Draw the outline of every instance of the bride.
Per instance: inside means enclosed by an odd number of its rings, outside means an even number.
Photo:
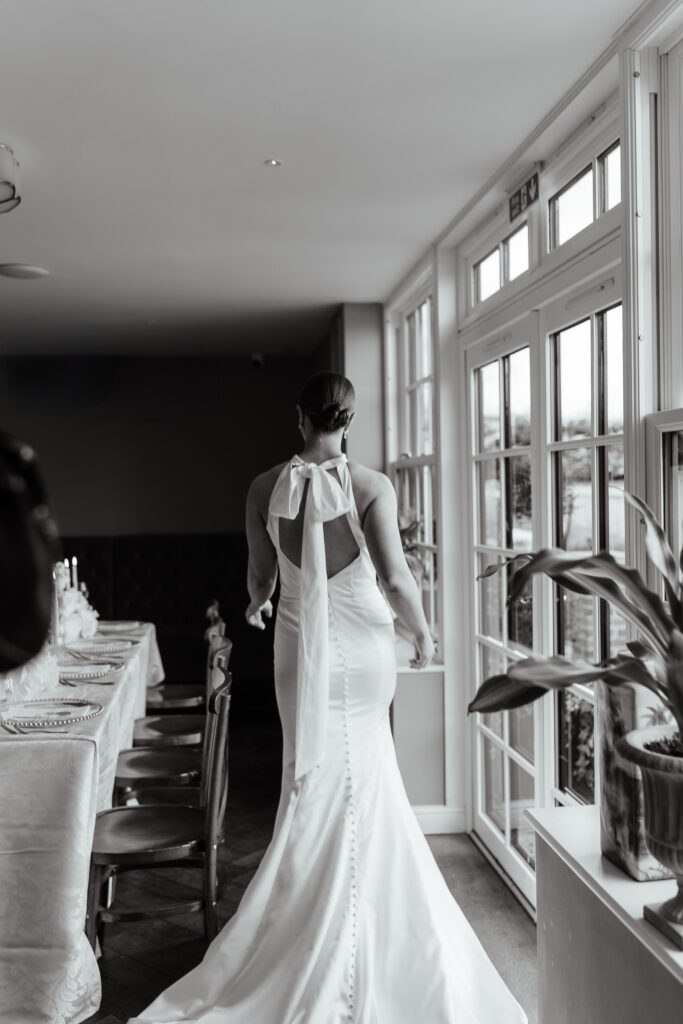
[[[353,418],[354,387],[339,374],[319,373],[305,384],[298,405],[303,452],[253,480],[247,501],[249,624],[262,630],[279,573],[280,591],[275,634],[275,686],[284,739],[282,788],[272,841],[233,918],[211,944],[202,963],[163,993],[133,1024],[472,1024],[519,1024],[527,1020],[494,968],[443,879],[409,805],[396,761],[387,714],[396,681],[393,611],[415,636],[413,667],[427,667],[435,652],[416,587],[401,549],[394,489],[384,475],[347,460],[341,447]]]

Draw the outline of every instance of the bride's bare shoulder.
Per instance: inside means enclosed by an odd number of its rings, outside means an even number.
[[[280,474],[287,463],[284,462],[270,468],[253,479],[250,485],[248,493],[248,502],[254,505],[262,514],[267,510],[271,494],[277,480]]]
[[[362,521],[369,506],[375,499],[393,489],[391,482],[385,474],[358,463],[349,461],[348,466],[351,477],[357,508]]]

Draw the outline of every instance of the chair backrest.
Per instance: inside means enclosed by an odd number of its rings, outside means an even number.
[[[220,619],[219,603],[217,599],[212,599],[206,610],[206,617],[210,625],[211,625]]]
[[[208,630],[206,635],[207,643],[207,654],[205,684],[205,697],[207,710],[211,694],[214,688],[213,677],[214,659],[217,653],[221,651],[226,652],[228,663],[232,649],[232,641],[226,638],[224,634],[225,630],[225,624],[221,622],[221,627],[215,632]]]
[[[224,636],[225,634],[225,621],[219,617],[207,627],[204,632],[204,639],[208,641],[215,635]]]
[[[209,767],[211,756],[212,730],[214,724],[210,712],[213,695],[225,681],[232,649],[232,642],[217,636],[210,642],[207,669],[206,720],[202,748],[201,791],[201,801],[203,805],[206,799],[209,775]]]
[[[208,850],[220,843],[227,802],[228,782],[228,723],[231,694],[232,677],[227,671],[227,665],[223,655],[218,655],[215,668],[223,674],[223,681],[212,694],[207,713],[207,722],[205,735],[208,739],[208,755],[202,783],[202,802],[206,809],[205,826],[205,837]]]

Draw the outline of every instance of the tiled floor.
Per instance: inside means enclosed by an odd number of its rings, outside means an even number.
[[[501,974],[527,1012],[530,1024],[536,1024],[536,965],[534,924],[466,836],[437,836],[429,842],[449,886]],[[165,987],[201,960],[204,951],[202,914],[194,914],[170,919],[108,926],[100,963],[103,982],[103,998],[100,1013],[91,1019],[92,1024],[119,1024],[140,1011]],[[279,789],[280,746],[277,726],[244,722],[232,734],[228,839],[220,857],[229,882],[219,906],[219,926],[232,916],[270,838]],[[131,905],[170,894],[172,886],[179,896],[195,887],[199,875],[190,868],[171,872],[159,870],[123,875],[117,884],[117,900]]]

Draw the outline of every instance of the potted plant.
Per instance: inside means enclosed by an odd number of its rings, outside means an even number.
[[[561,656],[525,658],[510,665],[507,672],[484,680],[469,708],[469,712],[491,712],[516,708],[539,698],[550,690],[561,690],[573,684],[601,681],[608,690],[639,682],[656,696],[673,723],[632,731],[615,744],[618,754],[640,768],[643,777],[645,838],[650,851],[678,879],[678,895],[658,908],[646,908],[646,916],[683,948],[683,712],[683,550],[677,562],[664,533],[649,507],[638,497],[625,493],[626,500],[637,509],[646,528],[645,538],[648,557],[662,576],[667,602],[647,586],[638,571],[624,567],[608,552],[585,556],[558,549],[547,549],[491,565],[483,575],[487,576],[510,564],[515,566],[509,601],[519,598],[532,576],[541,573],[575,593],[600,597],[633,626],[639,638],[627,643],[627,650],[599,665],[579,664]],[[655,706],[654,715],[660,719],[663,713]]]

